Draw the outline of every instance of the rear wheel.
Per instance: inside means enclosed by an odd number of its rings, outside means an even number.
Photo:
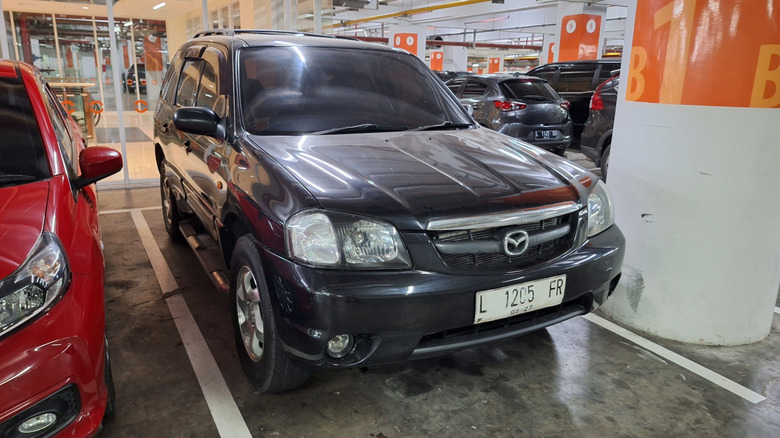
[[[272,306],[269,295],[264,273],[255,240],[251,235],[245,235],[236,242],[231,261],[231,271],[230,291],[235,340],[241,364],[249,380],[261,392],[266,393],[283,392],[299,386],[308,379],[311,372],[293,362],[282,347],[275,321],[275,311]]]
[[[607,177],[608,170],[610,157],[611,148],[611,144],[606,146],[606,148],[603,153],[601,160],[601,170],[604,181],[606,181]]]
[[[160,180],[161,200],[163,217],[166,231],[172,240],[179,242],[183,242],[184,238],[179,229],[179,225],[181,218],[177,203],[172,191],[170,184],[165,174],[165,162],[160,165]]]

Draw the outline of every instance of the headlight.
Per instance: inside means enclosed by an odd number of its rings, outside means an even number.
[[[0,282],[0,336],[43,313],[51,308],[67,289],[70,279],[70,273],[67,259],[58,238],[49,232],[44,232],[41,236],[25,262],[13,273]]]
[[[612,198],[608,188],[604,184],[600,179],[588,199],[588,237],[595,236],[613,225],[615,220],[614,210]]]
[[[286,245],[289,256],[304,263],[322,267],[345,268],[401,269],[411,267],[411,259],[399,234],[393,226],[385,222],[365,217],[343,213],[326,212],[319,210],[307,210],[291,216],[286,225]]]

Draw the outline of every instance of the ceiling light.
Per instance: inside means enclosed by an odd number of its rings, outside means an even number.
[[[154,6],[153,5],[153,10],[156,10],[161,8],[167,5],[165,4],[167,3],[163,2],[158,4]]]

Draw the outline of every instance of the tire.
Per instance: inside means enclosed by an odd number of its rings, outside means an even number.
[[[603,153],[601,159],[601,167],[602,177],[605,182],[607,180],[607,176],[611,149],[611,144],[606,147]]]
[[[250,381],[260,393],[272,393],[288,391],[301,385],[309,378],[310,371],[293,362],[282,347],[275,321],[275,310],[271,302],[261,260],[257,248],[258,242],[250,235],[245,235],[236,242],[231,260],[230,295],[230,304],[236,345],[243,370]]]
[[[184,242],[184,237],[179,230],[179,226],[181,219],[181,214],[178,208],[177,202],[165,174],[165,162],[160,165],[160,185],[163,219],[166,231],[172,240],[179,243]]]
[[[115,390],[111,368],[110,356],[107,341],[106,339],[105,346],[104,380],[107,390],[107,399],[106,406],[103,418],[103,421],[113,418],[116,412],[116,399]]]

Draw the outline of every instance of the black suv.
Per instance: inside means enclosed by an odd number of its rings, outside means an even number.
[[[539,78],[521,75],[475,75],[449,80],[446,84],[464,105],[472,105],[474,119],[484,126],[543,148],[562,156],[572,141],[572,123],[568,112],[569,103],[558,95],[546,82]]]
[[[599,84],[613,76],[615,71],[620,69],[621,58],[609,59],[557,62],[544,65],[531,70],[527,74],[545,79],[562,97],[570,102],[570,112],[574,126],[574,142],[579,143],[580,137],[589,114],[589,107],[590,99],[595,89]]]
[[[612,137],[620,80],[619,75],[615,75],[597,87],[590,101],[590,112],[581,137],[581,152],[601,167],[603,177],[606,181],[608,171]]]
[[[445,85],[414,55],[387,47],[348,39],[271,31],[204,31],[183,45],[173,58],[154,119],[155,149],[161,176],[161,194],[165,226],[172,239],[186,238],[219,288],[229,292],[238,354],[248,378],[263,392],[278,392],[301,385],[314,367],[338,368],[405,361],[517,336],[589,312],[607,300],[619,280],[625,241],[615,224],[610,192],[597,176],[561,158],[476,124]]]

